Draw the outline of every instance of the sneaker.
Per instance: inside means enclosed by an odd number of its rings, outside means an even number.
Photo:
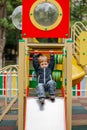
[[[51,101],[55,101],[55,95],[50,95],[50,97]]]
[[[42,105],[44,104],[44,98],[40,98],[39,100]]]

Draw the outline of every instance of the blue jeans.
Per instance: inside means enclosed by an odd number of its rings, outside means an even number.
[[[46,96],[46,94],[44,93],[48,92],[50,96],[51,95],[55,95],[56,86],[56,82],[54,80],[50,80],[50,82],[49,80],[46,84],[40,83],[39,82],[36,88],[36,91],[39,98],[43,98],[41,97],[45,98]]]

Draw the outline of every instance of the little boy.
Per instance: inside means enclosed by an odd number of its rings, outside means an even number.
[[[51,100],[53,101],[55,100],[55,96],[56,82],[52,80],[52,72],[54,68],[54,62],[55,64],[54,58],[53,51],[50,51],[51,55],[50,53],[50,59],[49,63],[48,60],[46,56],[44,55],[35,53],[33,57],[33,66],[36,72],[38,79],[38,84],[36,88],[36,90],[39,100],[41,104],[44,104],[44,101],[46,97],[46,94],[44,93],[48,92]]]

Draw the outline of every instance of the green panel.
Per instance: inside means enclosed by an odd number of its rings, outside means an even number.
[[[30,81],[29,84],[30,84],[30,88],[36,88],[37,84],[38,84],[37,81]],[[56,82],[56,89],[61,89],[62,85],[62,82],[60,81],[58,82]]]
[[[61,72],[62,75],[62,70],[55,70],[52,72]],[[33,69],[29,71],[29,72],[31,75],[33,71],[36,71],[34,70]]]
[[[63,55],[61,54],[56,54],[54,55],[55,61],[55,63],[58,64],[62,64],[63,60]]]
[[[0,73],[0,89],[4,88],[3,87],[3,77]],[[2,90],[0,90],[0,95],[2,95]]]
[[[73,96],[76,96],[76,92],[75,89],[76,91],[76,86],[74,86],[73,85],[72,90],[74,90],[72,93]]]
[[[30,88],[36,88],[37,84],[37,81],[30,81],[29,84],[30,84]]]
[[[54,81],[59,82],[61,80],[62,76],[62,70],[54,70],[52,74],[52,77]]]
[[[24,39],[20,39],[19,42],[25,42],[25,40]]]
[[[29,72],[31,75],[33,71],[36,71],[32,69],[32,70],[29,71]]]
[[[62,75],[62,70],[55,70],[52,72],[61,72]]]
[[[61,89],[62,85],[62,82],[60,81],[58,82],[56,82],[56,87],[57,89]]]
[[[73,41],[70,37],[67,41],[67,43],[72,43]]]

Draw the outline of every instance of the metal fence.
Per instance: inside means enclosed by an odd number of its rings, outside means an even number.
[[[17,95],[18,95],[18,65],[11,65],[9,66],[8,66],[4,68],[3,67],[0,71],[0,97],[4,97],[11,98]],[[87,97],[87,75],[85,75],[85,76],[81,82],[72,87],[72,97]]]
[[[12,66],[8,66],[0,70],[0,97],[5,97],[5,96],[10,98],[11,97],[12,97],[18,94],[18,66],[16,65],[10,65]]]

